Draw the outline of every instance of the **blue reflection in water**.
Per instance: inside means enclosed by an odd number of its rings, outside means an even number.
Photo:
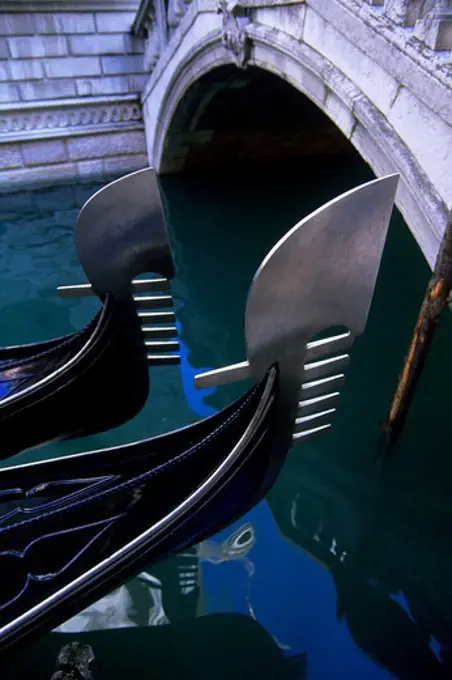
[[[247,521],[253,524],[256,536],[256,541],[247,557],[254,563],[254,573],[251,577],[240,563],[232,562],[215,565],[204,563],[202,568],[205,597],[205,613],[226,612],[239,612],[250,616],[249,600],[252,606],[252,613],[256,619],[274,638],[276,643],[290,656],[308,651],[309,680],[323,680],[327,678],[381,678],[393,676],[369,662],[368,658],[355,644],[345,623],[337,621],[337,594],[331,575],[309,556],[287,543],[282,541],[265,500],[240,520],[215,536],[216,541],[225,540],[231,532]]]
[[[212,369],[211,367],[195,368],[190,365],[189,360],[189,350],[186,344],[180,339],[181,374],[182,386],[185,397],[189,406],[201,419],[212,415],[217,412],[213,407],[206,404],[205,399],[214,394],[217,388],[213,387],[204,389],[196,389],[194,381],[195,375]],[[178,321],[176,324],[180,337],[181,326]]]

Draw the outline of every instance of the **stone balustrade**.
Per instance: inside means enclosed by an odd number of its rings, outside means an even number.
[[[394,37],[400,46],[401,40],[410,41],[411,45],[420,50],[425,46],[434,51],[443,51],[452,50],[452,0],[347,0],[343,3],[358,14],[365,5],[376,19],[396,31]],[[163,0],[142,0],[133,25],[132,33],[146,38],[145,59],[146,70],[150,72],[156,64],[168,41],[176,31],[192,0],[168,0],[167,6]],[[244,7],[264,7],[284,3],[277,0],[242,0],[234,4]],[[404,35],[396,29],[407,29]]]
[[[363,0],[363,2],[371,6],[381,8],[381,14],[398,26],[414,29],[413,36],[432,50],[441,51],[452,49],[452,0]]]

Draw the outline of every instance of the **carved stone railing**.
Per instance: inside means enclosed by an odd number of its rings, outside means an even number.
[[[443,0],[436,3],[436,6],[417,21],[415,29],[415,36],[432,49],[437,51],[452,50],[452,4],[451,0]]]
[[[361,0],[365,4],[381,8],[385,17],[398,26],[414,29],[413,37],[435,51],[452,50],[452,0]]]
[[[348,7],[359,6],[368,7],[371,13],[383,18],[397,32],[407,33],[407,39],[414,45],[418,44],[420,51],[426,47],[434,51],[443,51],[452,50],[452,0],[343,0]],[[131,32],[145,38],[145,50],[144,65],[147,72],[152,71],[187,11],[192,0],[141,0]],[[251,0],[218,0],[218,10],[222,15],[222,42],[234,56],[237,66],[244,66],[248,44],[246,35],[247,11],[256,6],[271,6],[286,3],[275,0],[261,1]]]
[[[168,5],[168,24],[171,29],[175,30],[179,24],[186,12],[191,1],[192,0],[169,0]]]
[[[434,9],[435,5],[438,5],[438,0],[385,0],[384,5],[385,14],[395,23],[404,26],[411,27],[415,26],[416,22],[424,18],[424,16]]]
[[[142,0],[137,13],[132,29],[134,35],[146,38],[145,55],[145,70],[151,71],[157,62],[167,43],[179,25],[192,0],[168,0],[167,9],[165,0]]]

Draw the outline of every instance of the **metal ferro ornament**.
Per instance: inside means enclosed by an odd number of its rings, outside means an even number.
[[[234,382],[249,377],[259,381],[270,365],[278,364],[282,407],[286,410],[288,418],[294,418],[293,438],[296,442],[329,428],[349,357],[349,353],[343,353],[365,329],[393,206],[399,176],[395,174],[362,185],[329,202],[295,225],[271,250],[255,274],[248,296],[245,315],[245,331],[248,361],[195,376],[195,384],[199,388]],[[322,340],[312,341],[313,336],[335,326],[344,326],[348,331],[330,335]]]

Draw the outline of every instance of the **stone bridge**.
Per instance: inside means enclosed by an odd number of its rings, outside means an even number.
[[[280,143],[281,149],[289,147],[284,133],[289,127],[300,145],[316,154],[310,136],[313,108],[344,134],[339,136],[347,145],[351,144],[368,163],[376,175],[397,171],[401,177],[396,203],[432,267],[452,200],[452,1],[443,0],[142,0],[133,25],[133,33],[145,40],[144,69],[149,75],[142,94],[148,161],[163,173],[196,166],[196,159],[204,159],[207,163],[237,147],[256,153],[255,135],[263,148]],[[232,132],[238,111],[250,111],[248,125],[241,138]],[[278,128],[271,140],[259,138],[260,121],[270,117]],[[295,103],[288,90],[303,94],[304,107]],[[272,97],[262,98],[264,88],[272,88]],[[205,149],[213,143],[210,155]]]
[[[0,194],[29,181],[75,180],[90,175],[120,174],[151,164],[161,172],[201,169],[223,172],[251,171],[253,162],[276,173],[278,167],[328,163],[332,153],[347,161],[347,154],[361,154],[376,175],[396,171],[402,175],[396,202],[429,262],[433,265],[452,199],[452,0],[140,0],[0,0]]]

